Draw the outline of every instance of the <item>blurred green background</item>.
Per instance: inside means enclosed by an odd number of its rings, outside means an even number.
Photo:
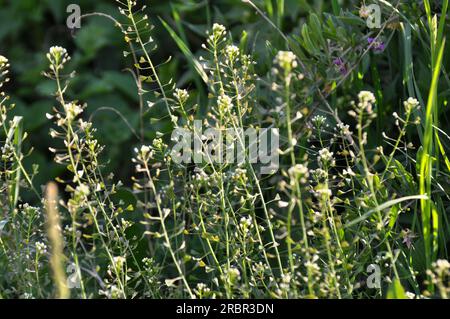
[[[65,169],[52,161],[52,155],[47,149],[54,143],[48,133],[51,126],[45,115],[56,104],[53,97],[54,83],[41,74],[48,66],[45,54],[52,45],[59,45],[67,48],[72,60],[66,71],[76,70],[77,75],[73,80],[68,96],[88,104],[87,113],[98,130],[97,135],[101,143],[107,146],[102,156],[109,170],[115,172],[117,178],[127,183],[131,172],[130,160],[133,148],[139,143],[138,138],[117,113],[103,108],[113,108],[123,115],[135,131],[139,131],[139,110],[135,84],[130,73],[124,70],[132,66],[131,59],[124,57],[122,52],[127,49],[123,36],[110,20],[100,17],[90,17],[82,20],[81,28],[74,33],[67,28],[66,20],[70,13],[65,13],[68,5],[74,3],[80,6],[82,14],[93,12],[103,12],[120,19],[117,3],[112,0],[91,1],[87,0],[28,0],[10,1],[0,0],[0,54],[9,58],[11,66],[11,82],[6,89],[10,93],[12,102],[16,104],[13,114],[24,116],[25,129],[29,135],[25,150],[35,147],[32,153],[26,160],[27,168],[31,169],[32,164],[39,164],[39,172],[34,181],[37,187],[62,174]],[[192,52],[200,51],[207,30],[215,21],[227,25],[238,43],[244,29],[248,32],[248,44],[262,63],[261,68],[268,68],[270,60],[265,59],[268,44],[276,46],[279,35],[248,6],[240,0],[141,1],[147,5],[146,10],[155,26],[152,35],[159,47],[152,53],[156,63],[161,63],[172,57],[172,61],[159,67],[160,76],[165,83],[173,79],[181,86],[189,88],[194,85],[193,74],[184,57],[157,17],[164,19],[188,42]],[[285,2],[285,30],[300,24],[299,16],[304,16],[313,9],[321,11],[325,1],[311,1],[312,7],[305,1],[293,0]],[[167,121],[161,121],[157,109],[152,113],[147,114],[145,120],[147,139],[151,139],[157,131],[163,131]],[[273,9],[272,16],[276,17],[276,1],[254,1],[259,6]]]

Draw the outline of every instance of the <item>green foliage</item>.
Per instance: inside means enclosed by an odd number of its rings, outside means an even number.
[[[450,91],[448,75],[448,1],[364,1],[251,1],[155,1],[144,7],[132,1],[78,1],[83,12],[82,29],[71,32],[65,25],[66,5],[72,1],[0,1],[0,98],[1,114],[0,221],[0,298],[49,298],[61,284],[52,275],[53,244],[43,211],[58,205],[64,243],[64,257],[71,297],[78,298],[402,298],[449,297],[450,183],[448,96]],[[231,130],[233,142],[245,148],[245,140],[238,133],[246,129],[279,128],[279,169],[265,176],[246,149],[242,163],[204,161],[194,164],[175,161],[173,130],[185,130],[198,136],[198,122],[206,129]],[[366,5],[377,3],[382,11],[381,28],[368,29]],[[60,202],[51,204],[43,195],[46,183],[55,179],[59,186]],[[204,156],[211,144],[200,136]],[[378,285],[369,282],[377,275]]]

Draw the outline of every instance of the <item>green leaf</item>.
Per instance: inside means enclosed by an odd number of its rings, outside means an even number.
[[[160,18],[160,20],[163,25],[169,33],[180,49],[186,57],[187,58],[189,63],[194,66],[195,69],[206,84],[208,84],[208,77],[200,63],[195,57],[187,46],[183,41],[176,33],[164,20]]]
[[[387,294],[387,299],[407,299],[405,291],[402,285],[398,279],[394,279],[389,288]]]
[[[114,71],[108,71],[103,73],[103,80],[125,95],[129,98],[133,100],[138,100],[137,94],[137,90],[136,85],[130,73],[121,73]]]
[[[80,30],[77,34],[75,41],[80,48],[84,51],[87,57],[84,58],[92,58],[98,51],[104,47],[109,44],[109,35],[110,31],[104,25],[96,23],[91,23],[91,24],[84,26]]]
[[[348,223],[344,226],[346,228],[354,225],[362,221],[367,219],[371,215],[376,212],[379,211],[389,208],[394,205],[398,204],[405,201],[414,200],[428,200],[429,198],[428,196],[424,195],[416,195],[412,196],[408,196],[388,201],[370,210],[366,213],[360,217]]]

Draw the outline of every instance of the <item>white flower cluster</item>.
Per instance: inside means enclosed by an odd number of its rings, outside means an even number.
[[[71,121],[74,119],[83,112],[83,107],[79,105],[74,102],[71,102],[64,105],[64,109],[68,120]]]
[[[42,255],[46,253],[47,252],[47,248],[46,244],[45,244],[41,242],[37,242],[36,245],[36,252],[40,255]]]
[[[332,196],[332,192],[331,189],[330,189],[323,184],[318,184],[320,185],[317,185],[314,191],[315,191],[315,195],[319,198],[328,198]]]
[[[318,129],[317,130],[321,129],[325,124],[326,127],[326,117],[325,117],[321,115],[315,115],[311,120],[312,125],[313,123],[314,128]]]
[[[199,298],[207,297],[209,296],[211,292],[210,288],[208,288],[206,284],[202,283],[198,283],[194,291]]]
[[[450,271],[450,262],[448,260],[442,259],[438,259],[434,264],[434,265],[439,271],[444,273],[445,272]]]
[[[340,135],[344,137],[348,137],[352,135],[353,134],[351,130],[350,132],[350,127],[351,126],[343,124],[345,123],[341,123],[343,122],[337,124],[337,128]]]
[[[142,260],[142,262],[145,268],[149,268],[153,267],[154,263],[154,260],[152,258],[144,257]]]
[[[175,89],[174,96],[178,101],[182,106],[188,99],[189,97],[189,94],[187,90],[183,89],[177,89],[179,88]]]
[[[323,166],[334,166],[335,164],[335,160],[333,156],[335,154],[332,152],[330,152],[328,148],[324,148],[319,151],[318,160]]]
[[[220,111],[220,112],[224,113],[227,111],[231,110],[233,106],[231,97],[225,94],[221,94],[218,98],[218,107]]]
[[[240,168],[236,168],[234,172],[233,172],[229,175],[232,180],[235,181],[243,181],[244,183],[247,182],[248,178],[247,177],[247,170],[245,169]]]
[[[230,268],[226,270],[226,278],[230,285],[232,286],[234,285],[240,280],[241,276],[239,269],[238,269],[234,267],[230,267]]]
[[[49,60],[50,64],[50,69],[55,72],[59,70],[60,69],[62,69],[65,63],[70,60],[70,56],[68,54],[66,49],[62,47],[58,46],[52,46],[47,54],[47,59]]]
[[[226,34],[226,30],[225,26],[222,25],[217,23],[214,23],[212,30],[213,31],[212,35],[216,38],[219,38],[225,35]]]
[[[410,97],[408,100],[403,103],[405,108],[406,112],[409,113],[418,108],[419,108],[420,104],[417,99]]]
[[[309,176],[309,172],[308,167],[302,164],[296,164],[296,165],[290,168],[289,168],[288,172],[292,179],[297,180],[302,184],[305,184],[307,181]]]
[[[318,181],[323,180],[327,178],[327,172],[320,168],[313,170],[311,170],[311,174],[313,175],[314,179]]]
[[[286,274],[282,274],[281,279],[280,288],[284,291],[288,291],[289,288],[292,282],[292,275],[288,273]]]
[[[151,147],[146,145],[142,145],[140,149],[136,148],[134,150],[137,155],[137,161],[143,163],[147,163],[153,156],[153,151]],[[137,166],[138,170],[142,169],[141,168],[140,165]],[[133,162],[136,162],[136,160],[133,160]]]
[[[280,66],[284,71],[289,72],[298,66],[297,59],[294,53],[290,51],[279,51],[276,56],[274,62],[276,64]]]
[[[167,146],[163,141],[161,138],[155,138],[152,143],[153,147],[157,150],[161,150]]]
[[[67,52],[68,51],[64,48],[59,46],[52,46],[49,51],[49,54],[55,57],[60,57],[66,54]]]
[[[438,259],[437,261],[432,263],[432,269],[427,269],[427,274],[431,283],[437,287],[442,298],[447,299],[450,293],[450,262],[445,259]]]
[[[197,181],[204,182],[208,181],[210,177],[202,168],[196,167],[194,170],[194,174],[192,175],[192,179]]]
[[[234,62],[239,56],[240,51],[238,47],[234,45],[229,45],[225,48],[226,54],[230,62]]]
[[[312,260],[309,260],[304,263],[305,267],[309,269],[314,273],[315,272],[319,272],[321,270],[317,263],[318,259],[319,261],[319,256],[315,254],[314,256],[313,254]]]
[[[251,216],[247,216],[249,217],[242,217],[240,220],[240,224],[239,226],[242,231],[244,235],[248,235],[248,234],[253,226],[253,221]]]
[[[8,59],[5,57],[1,55],[0,56],[0,68],[1,68],[5,67],[8,63]]]
[[[373,112],[373,108],[372,110],[373,105],[376,101],[376,99],[373,93],[369,91],[361,91],[358,95],[359,102],[358,104],[358,108],[362,110],[366,110],[367,114],[372,114]]]
[[[78,186],[77,186],[75,191],[76,195],[76,196],[85,197],[89,195],[90,193],[90,191],[89,186],[85,185],[86,184],[82,184]]]
[[[125,258],[121,256],[118,256],[113,258],[114,265],[116,269],[121,270],[125,264],[126,262],[126,258]]]
[[[7,78],[3,79],[1,78],[9,73],[8,68],[9,67],[8,60],[7,58],[1,55],[0,56],[0,87],[2,87],[4,83],[9,81],[9,79]],[[5,96],[3,92],[0,92],[1,96]]]
[[[211,31],[207,31],[208,36],[206,41],[209,46],[215,51],[220,43],[222,43],[227,32],[225,26],[222,25],[215,22]],[[209,51],[206,44],[202,44],[202,48],[203,48]],[[200,59],[203,60],[203,58]]]

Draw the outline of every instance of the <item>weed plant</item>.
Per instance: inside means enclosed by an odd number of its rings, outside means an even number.
[[[23,127],[23,117],[10,115],[14,107],[5,91],[0,96],[2,137],[0,175],[0,298],[414,298],[448,298],[450,292],[449,233],[450,174],[448,120],[448,83],[445,34],[448,29],[448,0],[438,6],[427,0],[415,11],[383,1],[375,1],[389,18],[377,29],[366,28],[366,3],[349,9],[332,0],[332,13],[312,14],[289,34],[283,32],[284,1],[276,1],[278,8],[269,1],[245,1],[273,31],[274,45],[267,43],[264,56],[253,50],[245,32],[239,42],[225,25],[214,23],[203,39],[202,54],[192,53],[183,33],[160,20],[180,49],[193,73],[193,87],[166,80],[159,74],[161,66],[152,58],[158,48],[152,37],[153,28],[145,6],[130,0],[118,0],[118,16],[96,13],[81,17],[112,20],[128,48],[123,57],[129,64],[140,117],[135,126],[122,116],[136,136],[134,154],[121,154],[135,173],[131,179],[122,182],[109,168],[102,154],[108,147],[97,140],[97,130],[87,113],[88,105],[78,99],[72,83],[77,77],[68,50],[54,45],[46,55],[49,67],[43,74],[54,83],[54,107],[45,117],[52,123],[50,153],[65,172],[53,182],[41,187],[34,182],[35,175],[47,173],[35,165],[29,170],[24,163],[33,150],[24,148],[28,136]],[[244,133],[249,127],[260,133],[265,127],[279,130],[279,167],[268,174],[261,174],[261,164],[254,164]],[[202,159],[192,164],[174,160],[181,152],[173,148],[178,141],[171,133],[177,130],[192,132],[193,142],[202,145],[198,153],[187,154]],[[224,141],[213,143],[207,129],[223,132],[225,141],[244,150],[242,161],[223,160]],[[397,64],[402,93],[384,90],[390,77],[377,69],[380,64]],[[162,133],[152,128],[155,138],[148,140],[146,114],[156,109],[170,128]],[[9,85],[9,60],[0,55],[0,90]],[[418,74],[428,74],[429,82],[418,78]],[[401,51],[395,46],[394,39],[399,39]]]

